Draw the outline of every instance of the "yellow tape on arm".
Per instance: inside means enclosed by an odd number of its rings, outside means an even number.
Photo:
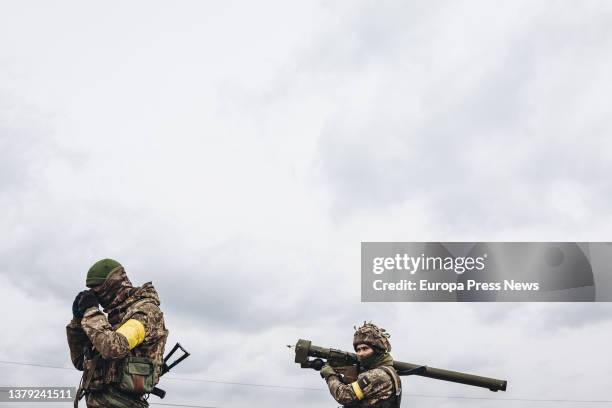
[[[116,332],[122,335],[127,339],[129,346],[130,350],[134,348],[143,342],[145,337],[145,330],[144,325],[139,321],[134,319],[130,319],[117,329]]]
[[[362,400],[364,397],[363,391],[362,390],[357,381],[356,381],[352,383],[351,384],[352,388],[358,400]]]

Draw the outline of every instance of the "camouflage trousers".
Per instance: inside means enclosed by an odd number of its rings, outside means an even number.
[[[147,408],[149,405],[147,401],[142,398],[132,395],[123,392],[114,387],[109,387],[107,390],[93,392],[86,394],[86,404],[88,408]]]

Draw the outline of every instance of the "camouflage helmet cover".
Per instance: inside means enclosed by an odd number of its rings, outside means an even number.
[[[367,323],[364,320],[364,324],[355,330],[353,342],[354,350],[360,344],[366,344],[376,350],[383,352],[391,352],[391,345],[389,341],[390,334],[386,332],[385,328],[380,328],[372,323],[371,322]]]

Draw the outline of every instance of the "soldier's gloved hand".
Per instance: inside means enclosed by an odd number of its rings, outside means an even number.
[[[321,369],[320,371],[321,377],[325,379],[326,381],[329,376],[337,374],[333,367],[328,364],[325,364]]]
[[[90,307],[94,306],[98,306],[98,301],[96,297],[92,291],[88,290],[84,290],[76,296],[72,306],[73,316],[76,318],[82,318],[86,310]]]
[[[83,316],[78,306],[78,304],[83,295],[87,292],[89,291],[85,290],[78,293],[75,298],[72,305],[72,312],[74,317],[77,318],[82,318]]]

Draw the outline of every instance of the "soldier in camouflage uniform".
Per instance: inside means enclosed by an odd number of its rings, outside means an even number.
[[[390,354],[391,346],[388,339],[390,335],[384,330],[371,323],[364,322],[364,326],[358,327],[354,335],[353,345],[359,362],[359,374],[356,381],[349,384],[344,383],[342,377],[329,365],[325,364],[321,370],[321,376],[326,380],[331,394],[337,402],[351,408],[363,407],[392,408],[399,407],[401,402],[401,381],[393,366],[393,359]]]
[[[77,401],[85,394],[87,407],[143,408],[149,406],[145,398],[158,381],[162,369],[164,348],[168,333],[165,327],[162,313],[159,308],[160,300],[153,286],[149,281],[140,287],[133,287],[122,266],[116,260],[104,259],[94,264],[87,273],[86,285],[91,289],[78,294],[73,304],[73,318],[67,326],[67,337],[71,358],[75,368],[83,372],[75,407],[79,406]],[[108,317],[98,309],[98,303],[102,306]]]

